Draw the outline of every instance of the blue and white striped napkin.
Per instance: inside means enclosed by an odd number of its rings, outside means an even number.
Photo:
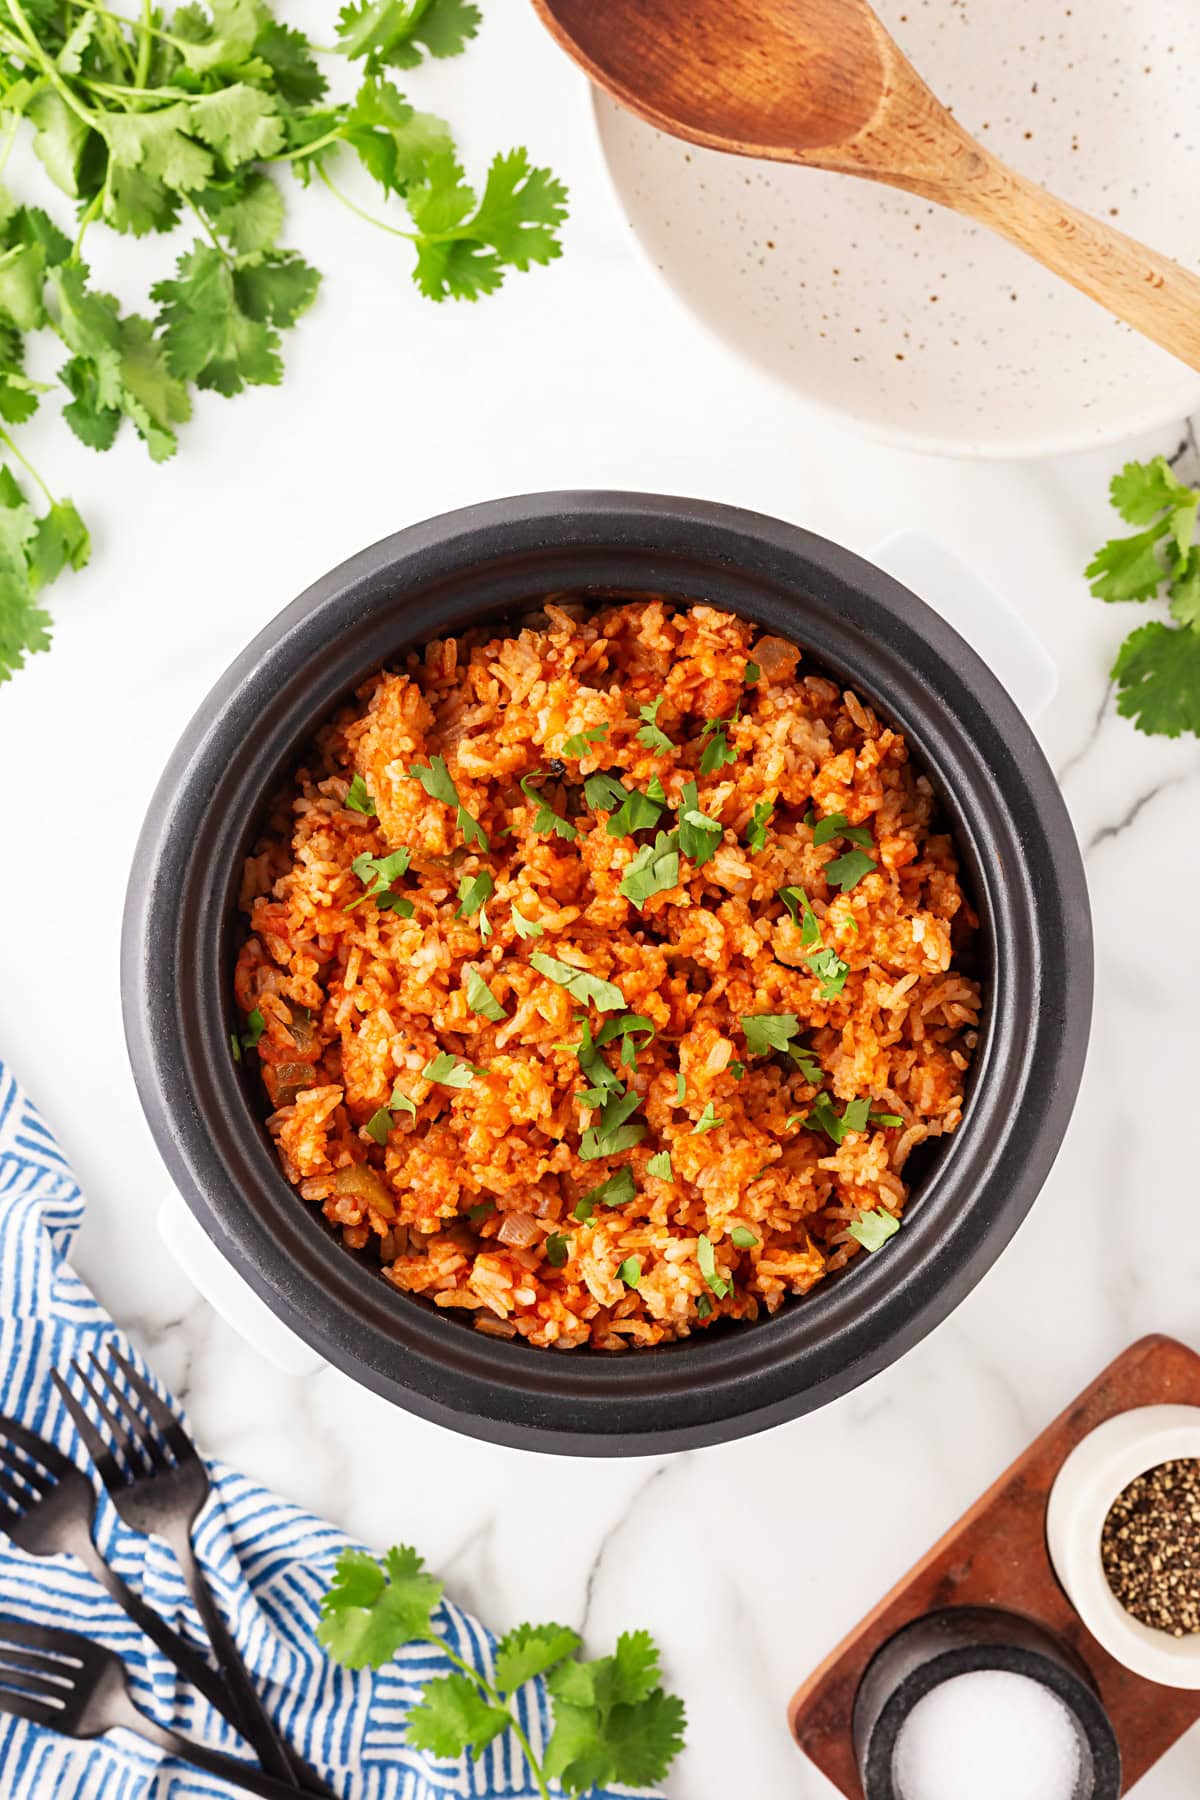
[[[479,1760],[437,1761],[405,1743],[405,1716],[429,1678],[452,1668],[434,1645],[411,1644],[383,1671],[352,1673],[329,1663],[315,1641],[320,1599],[345,1540],[340,1533],[219,1463],[209,1464],[214,1494],[197,1525],[196,1548],[245,1658],[283,1734],[346,1800],[537,1800],[512,1733],[490,1745]],[[152,1380],[152,1374],[66,1261],[85,1206],[78,1184],[36,1108],[0,1062],[0,1410],[21,1420],[86,1466],[74,1429],[50,1380],[51,1369],[65,1370],[76,1353],[112,1341]],[[225,1721],[192,1689],[84,1571],[69,1558],[32,1559],[0,1535],[0,1615],[78,1629],[123,1655],[137,1703],[154,1718],[235,1756],[251,1755]],[[126,1733],[82,1745],[0,1714],[0,1792],[6,1800],[221,1800],[238,1790],[172,1760]],[[95,1539],[109,1562],[165,1618],[202,1642],[201,1626],[166,1547],[128,1531],[104,1495]],[[446,1640],[461,1656],[490,1672],[494,1639],[471,1617],[445,1602],[437,1617]],[[520,1722],[539,1750],[550,1724],[545,1691],[539,1682],[521,1690]]]

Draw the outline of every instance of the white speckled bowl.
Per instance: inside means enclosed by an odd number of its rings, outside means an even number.
[[[667,138],[598,93],[594,100],[601,146],[624,214],[651,263],[705,325],[783,382],[875,435],[910,447],[961,455],[1034,457],[1099,445],[1181,418],[1200,404],[1200,377],[985,229],[899,191],[839,175],[729,157]],[[1189,70],[1200,66],[1200,5],[1185,0],[875,0],[877,12],[933,88],[970,130],[1031,178],[1200,270],[1200,140]]]

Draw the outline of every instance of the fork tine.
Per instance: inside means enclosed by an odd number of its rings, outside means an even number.
[[[134,1442],[147,1460],[152,1472],[169,1466],[170,1460],[168,1453],[152,1423],[139,1412],[133,1399],[118,1384],[111,1370],[101,1362],[95,1350],[90,1353],[90,1372],[94,1380],[101,1385],[110,1409],[116,1413]]]
[[[36,1724],[56,1729],[61,1729],[62,1706],[35,1698],[0,1685],[0,1713],[18,1717]]]
[[[93,1400],[107,1426],[110,1445],[122,1460],[124,1466],[119,1465],[119,1478],[123,1483],[151,1471],[153,1466],[139,1436],[116,1404],[117,1397],[104,1380],[103,1371],[95,1369],[87,1370],[79,1363],[75,1363],[75,1376]]]
[[[173,1410],[141,1375],[123,1353],[113,1344],[111,1354],[154,1422],[165,1435],[168,1445],[180,1461],[196,1452],[178,1417]]]
[[[107,1443],[88,1416],[81,1403],[68,1387],[64,1379],[57,1371],[52,1371],[52,1380],[103,1482],[106,1487],[123,1484],[126,1477]]]
[[[60,1477],[69,1471],[73,1466],[68,1458],[52,1444],[10,1416],[0,1414],[0,1438],[7,1438],[16,1444],[32,1458],[40,1463],[51,1474]]]
[[[23,1490],[17,1481],[4,1470],[0,1468],[0,1494],[7,1503],[14,1516],[19,1516],[39,1497],[27,1490]]]
[[[38,1499],[46,1490],[54,1485],[55,1477],[28,1461],[0,1438],[0,1474],[6,1475],[12,1484],[23,1483],[27,1491],[27,1499]]]
[[[75,1684],[71,1674],[64,1670],[62,1674],[53,1674],[48,1666],[10,1660],[10,1652],[0,1652],[0,1686],[37,1696],[63,1705]]]

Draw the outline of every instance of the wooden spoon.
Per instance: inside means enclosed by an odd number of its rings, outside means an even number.
[[[718,150],[854,174],[916,193],[987,225],[1193,368],[1200,369],[1200,276],[1051,195],[1000,161],[966,132],[926,86],[865,0],[533,0],[548,29],[597,84],[660,130]]]

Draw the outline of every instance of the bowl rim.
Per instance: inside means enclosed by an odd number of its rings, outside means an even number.
[[[133,862],[122,932],[122,993],[128,1048],[146,1117],[179,1189],[205,1230],[263,1301],[325,1359],[414,1412],[497,1442],[584,1454],[648,1454],[726,1440],[794,1416],[853,1388],[924,1336],[974,1285],[1022,1221],[1055,1157],[1078,1089],[1091,1019],[1091,929],[1083,864],[1061,794],[1028,725],[992,674],[953,629],[891,577],[837,545],[779,520],[706,501],[608,491],[513,496],[414,524],[359,553],[316,582],[263,629],[220,678],[185,730],[156,788]],[[557,1356],[463,1328],[363,1273],[283,1179],[228,1054],[229,1002],[218,979],[233,875],[268,792],[303,742],[356,682],[402,648],[556,589],[593,585],[706,598],[789,632],[823,665],[852,678],[906,731],[936,783],[987,896],[996,978],[967,1115],[885,1259],[864,1259],[772,1319],[658,1349]]]

